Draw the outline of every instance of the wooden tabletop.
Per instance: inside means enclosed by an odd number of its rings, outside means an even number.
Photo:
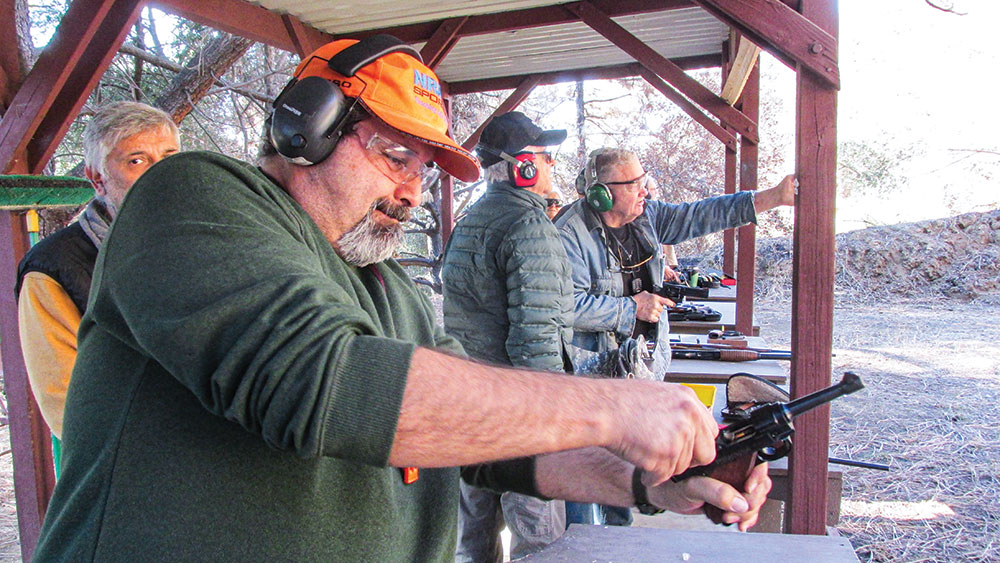
[[[710,288],[708,297],[704,298],[699,298],[698,301],[719,302],[717,301],[728,302],[736,301],[737,293],[736,286],[721,286],[717,288]]]
[[[789,363],[775,360],[759,360],[744,362],[734,362],[691,360],[672,360],[666,374],[665,380],[672,382],[705,383],[725,383],[731,375],[738,373],[747,373],[758,376],[778,384],[786,384],[788,379],[785,364]],[[704,343],[708,340],[704,335],[672,334],[673,338],[680,337],[682,342],[699,343]],[[767,348],[765,341],[759,337],[748,337],[748,345],[752,347]],[[671,323],[672,330],[675,323]]]
[[[561,538],[538,553],[525,557],[520,561],[541,562],[630,562],[634,563],[688,561],[692,563],[735,561],[741,563],[772,563],[776,561],[807,561],[811,563],[857,563],[858,559],[849,541],[842,537],[752,533],[710,532],[573,524]]]
[[[736,323],[736,303],[733,301],[713,301],[689,300],[686,302],[695,305],[705,305],[721,313],[721,319],[716,322],[694,321],[670,321],[670,333],[698,334],[705,335],[708,331],[727,328],[731,329],[735,327]],[[753,328],[753,336],[758,336],[760,327],[754,323]]]

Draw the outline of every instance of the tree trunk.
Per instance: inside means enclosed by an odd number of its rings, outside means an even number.
[[[175,123],[180,123],[192,110],[194,106],[209,90],[217,78],[226,72],[253,44],[252,40],[227,34],[222,34],[210,42],[203,50],[186,65],[185,69],[175,77],[168,88],[153,104],[170,114]]]

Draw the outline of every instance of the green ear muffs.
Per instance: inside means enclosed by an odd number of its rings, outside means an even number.
[[[602,183],[595,183],[586,190],[586,200],[597,212],[606,212],[611,210],[613,206],[613,196],[608,186]]]

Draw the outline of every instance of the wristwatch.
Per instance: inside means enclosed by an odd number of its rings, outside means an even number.
[[[641,481],[643,470],[638,466],[633,470],[632,481],[632,489],[634,502],[640,513],[646,515],[655,515],[665,512],[665,510],[657,507],[649,502],[646,486]]]

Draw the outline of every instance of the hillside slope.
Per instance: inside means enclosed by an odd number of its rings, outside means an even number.
[[[840,299],[849,301],[923,296],[934,297],[946,296],[964,300],[981,299],[1000,303],[1000,209],[979,213],[968,213],[953,217],[917,222],[867,228],[837,235],[835,291]],[[792,242],[789,237],[758,240],[757,277],[757,292],[763,295],[782,294],[791,290]],[[721,249],[697,261],[700,266],[718,268],[721,264]]]

